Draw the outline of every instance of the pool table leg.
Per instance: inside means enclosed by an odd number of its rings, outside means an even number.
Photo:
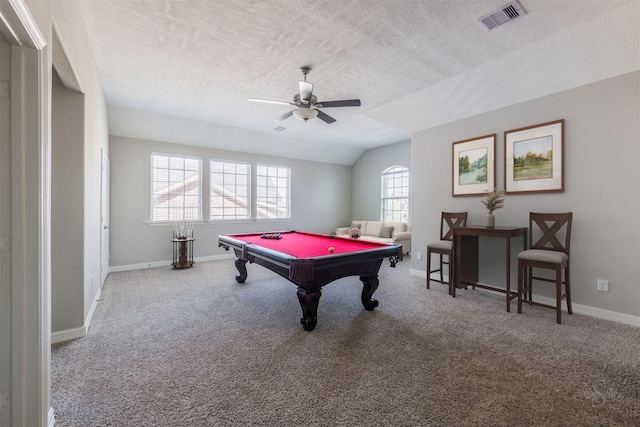
[[[379,304],[377,300],[371,298],[377,289],[379,284],[379,280],[377,275],[375,276],[360,276],[360,280],[364,283],[363,288],[361,296],[361,301],[365,309],[369,311],[373,310]]]
[[[317,323],[317,310],[321,293],[320,289],[308,291],[299,287],[297,293],[300,305],[301,305],[303,316],[300,321],[305,331],[312,331],[315,327]]]
[[[236,258],[235,261],[235,265],[237,269],[240,274],[236,276],[235,277],[237,283],[243,283],[246,281],[247,277],[247,271],[246,266],[247,260],[244,260],[240,258]]]

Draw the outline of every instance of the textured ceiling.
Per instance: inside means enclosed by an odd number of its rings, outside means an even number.
[[[439,1],[383,0],[83,0],[81,4],[109,109],[111,132],[125,136],[161,138],[152,130],[165,114],[181,126],[195,120],[204,134],[191,136],[202,145],[238,149],[230,139],[236,130],[240,140],[252,140],[259,143],[242,145],[241,150],[279,154],[273,143],[290,156],[351,164],[364,149],[406,140],[415,131],[634,70],[640,68],[639,34],[640,4],[637,0],[519,0],[527,15],[488,32],[476,20],[509,1],[505,0],[443,0]],[[319,101],[361,98],[362,107],[323,109],[338,121],[329,125],[317,119],[304,123],[292,117],[280,123],[273,120],[290,110],[290,106],[247,102],[249,97],[288,101],[296,94],[303,64],[313,68],[308,78]],[[146,129],[126,117],[155,117]],[[165,139],[188,143],[189,137],[181,139],[167,131]],[[202,136],[218,133],[226,135],[224,139]]]

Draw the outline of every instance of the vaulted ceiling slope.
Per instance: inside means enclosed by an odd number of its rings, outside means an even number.
[[[482,16],[505,5],[509,0],[399,0],[144,0],[82,0],[82,8],[109,109],[110,132],[116,135],[162,140],[352,165],[364,150],[409,139],[416,131],[640,69],[640,0],[519,0],[525,15],[489,31],[477,22]],[[291,117],[279,123],[273,120],[291,110],[291,106],[247,102],[250,97],[291,102],[303,77],[299,70],[304,64],[312,68],[307,78],[319,100],[362,99],[361,107],[332,108],[324,110],[338,121],[329,125],[318,119],[303,122]]]

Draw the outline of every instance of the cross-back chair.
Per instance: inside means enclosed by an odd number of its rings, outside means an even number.
[[[525,296],[529,304],[556,309],[557,324],[561,324],[561,300],[566,297],[567,312],[572,315],[570,279],[570,242],[572,219],[572,212],[564,213],[535,213],[531,212],[529,222],[529,249],[520,252],[518,256],[518,313],[522,313],[522,301]],[[556,305],[554,306],[533,301],[532,292],[533,280],[555,283],[556,289]],[[555,271],[555,277],[551,279],[546,277],[534,276],[534,268],[549,269]],[[562,295],[562,285],[565,285],[565,293]],[[564,269],[564,281],[562,275]]]
[[[467,216],[467,212],[442,212],[440,228],[440,240],[427,244],[427,271],[426,288],[430,290],[430,280],[440,283],[449,285],[452,281],[453,267],[453,227],[466,226]],[[431,271],[431,260],[432,254],[439,254],[439,267]],[[443,266],[448,265],[448,281],[444,281],[443,274]],[[435,279],[431,279],[431,273],[436,273],[440,272],[440,280]],[[447,257],[445,262],[444,256]]]

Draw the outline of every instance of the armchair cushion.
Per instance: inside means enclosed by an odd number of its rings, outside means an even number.
[[[366,236],[378,237],[380,233],[382,225],[382,222],[378,221],[367,221],[366,225],[366,229],[364,230],[362,234]]]
[[[393,234],[394,228],[393,226],[387,226],[383,225],[378,235],[378,237],[387,238],[391,238]]]
[[[411,231],[406,228],[407,225],[403,223],[399,222],[385,222],[384,221],[383,226],[392,226],[394,229],[394,233],[409,231]]]

